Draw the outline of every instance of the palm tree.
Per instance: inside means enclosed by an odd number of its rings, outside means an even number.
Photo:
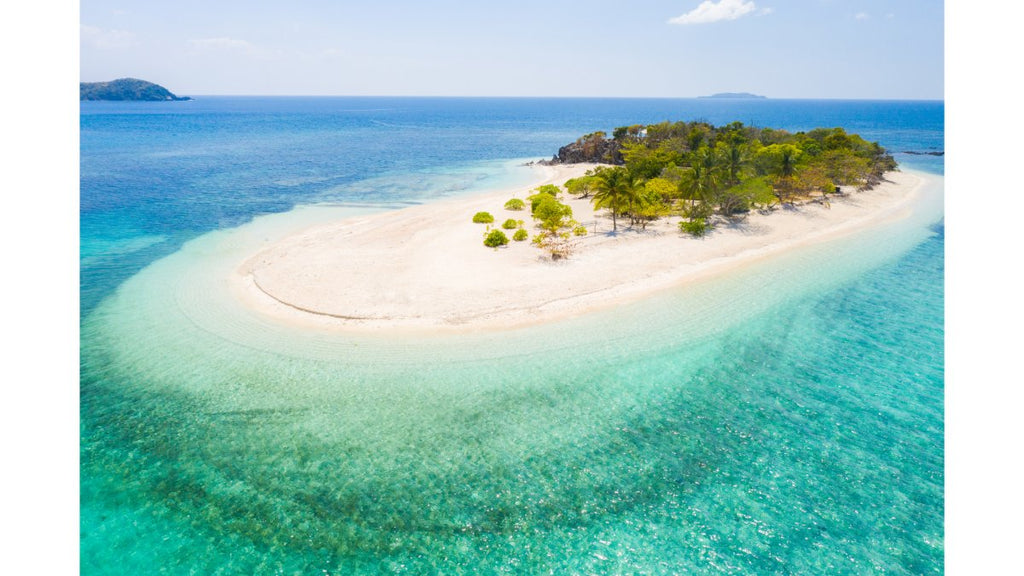
[[[721,157],[724,170],[728,173],[728,180],[727,184],[734,185],[740,181],[739,175],[743,168],[747,163],[747,156],[742,137],[735,135],[730,135],[724,142],[720,143],[718,151]]]
[[[713,197],[721,182],[720,174],[721,170],[718,156],[708,146],[702,146],[691,154],[691,169],[683,174],[680,184],[680,189],[684,197],[691,200],[691,208],[695,205],[696,201],[709,202]]]
[[[776,178],[776,194],[780,202],[785,202],[794,187],[794,176],[796,172],[796,168],[801,152],[797,147],[791,144],[778,145],[776,152],[776,160],[773,171]]]
[[[617,230],[617,214],[629,209],[635,200],[637,194],[635,177],[622,167],[617,167],[603,170],[597,174],[592,202],[596,208],[607,208],[611,210],[613,221],[613,232]]]

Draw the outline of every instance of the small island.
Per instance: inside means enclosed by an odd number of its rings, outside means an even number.
[[[900,172],[891,155],[881,146],[836,127],[794,133],[735,122],[722,126],[693,121],[618,127],[610,138],[601,130],[582,136],[549,161],[532,163],[538,178],[531,186],[451,199],[310,228],[273,242],[240,264],[232,281],[237,298],[262,313],[290,323],[331,329],[453,329],[505,328],[570,316],[627,301],[798,247],[905,217],[925,178]]]
[[[162,86],[142,80],[133,78],[123,78],[106,82],[80,82],[80,101],[189,101],[190,97],[179,97]]]
[[[746,92],[734,93],[730,92],[718,93],[708,96],[701,96],[698,98],[723,99],[766,99],[767,97],[762,95],[758,95]]]

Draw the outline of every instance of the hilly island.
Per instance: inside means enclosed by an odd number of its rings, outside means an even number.
[[[143,80],[132,78],[124,78],[106,82],[80,82],[80,101],[96,101],[100,100],[119,101],[184,101],[191,100],[190,96],[179,97],[162,86]]]

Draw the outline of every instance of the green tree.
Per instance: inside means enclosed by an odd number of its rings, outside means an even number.
[[[798,190],[798,183],[795,177],[797,173],[801,152],[799,148],[792,144],[772,144],[761,149],[758,153],[759,163],[764,171],[773,178],[773,185],[777,196],[780,202],[785,202]]]
[[[702,146],[691,154],[691,169],[683,174],[678,187],[684,198],[691,200],[691,207],[697,202],[708,203],[712,201],[721,184],[721,167],[718,157],[713,150],[706,146]]]
[[[587,198],[596,188],[597,177],[593,175],[588,170],[588,175],[586,175],[568,180],[563,185],[569,193],[580,198]]]
[[[625,162],[626,169],[636,178],[653,178],[659,176],[665,167],[676,164],[681,160],[680,155],[675,151],[667,147],[650,148],[643,142],[623,144],[620,152]]]
[[[651,182],[660,181],[666,184],[671,191],[676,188],[669,183],[661,179],[655,179],[639,187],[630,213],[632,222],[640,224],[641,228],[645,229],[647,224],[661,217],[668,216],[671,212],[671,208],[663,196],[663,187],[659,184],[651,186]]]
[[[566,227],[572,216],[572,211],[571,207],[558,201],[553,197],[547,196],[541,200],[533,213],[534,218],[539,221],[539,226],[544,230],[552,233],[556,233],[562,228]]]
[[[606,208],[610,210],[613,218],[613,231],[617,231],[617,215],[628,212],[631,203],[635,196],[635,179],[631,172],[620,166],[604,170],[598,173],[599,179],[592,200],[595,208]]]
[[[731,133],[716,144],[715,154],[721,159],[722,167],[726,175],[724,184],[729,185],[736,185],[740,180],[741,175],[748,161],[747,150],[743,136],[737,133]]]

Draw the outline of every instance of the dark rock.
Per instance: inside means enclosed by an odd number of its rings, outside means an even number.
[[[620,152],[620,142],[605,138],[604,132],[596,132],[579,138],[574,142],[560,148],[557,154],[550,160],[542,160],[537,163],[547,165],[585,163],[601,163],[619,165],[625,164]]]

